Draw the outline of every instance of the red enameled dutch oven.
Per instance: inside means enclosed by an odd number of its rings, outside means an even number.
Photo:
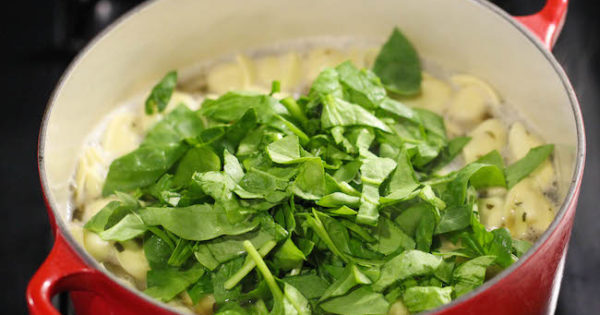
[[[51,98],[42,125],[39,140],[39,172],[55,241],[52,251],[32,279],[27,290],[28,307],[32,314],[59,314],[50,301],[57,292],[69,291],[78,314],[172,314],[176,311],[119,282],[117,278],[104,270],[75,240],[69,229],[69,181],[75,169],[78,154],[85,137],[100,118],[114,108],[118,102],[146,89],[169,69],[182,69],[199,60],[207,60],[225,54],[301,38],[347,36],[384,40],[394,26],[399,26],[415,45],[423,58],[433,61],[448,70],[474,74],[491,83],[507,103],[512,105],[534,130],[556,146],[554,161],[559,175],[559,195],[564,201],[550,227],[522,259],[476,290],[433,312],[437,314],[546,314],[554,311],[581,181],[585,155],[585,138],[581,113],[571,85],[550,50],[563,24],[567,8],[567,0],[549,0],[540,13],[523,17],[512,17],[484,0],[367,0],[239,1],[155,0],[137,7],[93,40],[68,68]]]

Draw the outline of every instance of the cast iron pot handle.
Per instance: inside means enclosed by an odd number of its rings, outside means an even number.
[[[541,11],[532,15],[515,17],[515,19],[521,23],[539,38],[546,47],[551,50],[557,39],[563,26],[567,12],[568,0],[548,0]]]
[[[100,272],[86,265],[74,252],[59,230],[57,229],[55,236],[55,242],[50,253],[42,265],[35,274],[28,285],[26,294],[29,311],[33,315],[60,315],[59,311],[55,309],[51,301],[52,297],[60,292],[67,291],[103,291],[100,286],[103,286],[104,280]]]

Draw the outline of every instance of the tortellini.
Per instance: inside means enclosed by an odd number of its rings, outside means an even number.
[[[281,90],[284,92],[291,92],[297,88],[301,83],[302,78],[301,57],[296,53],[290,53],[279,56],[269,56],[260,58],[255,61],[256,77],[256,85],[260,86],[266,89],[270,89],[272,81],[279,80],[281,85]]]
[[[472,162],[491,151],[495,150],[502,151],[506,144],[507,138],[507,130],[504,123],[498,119],[488,119],[482,123],[469,133],[471,140],[463,149],[463,156],[466,163]]]
[[[241,55],[237,55],[234,62],[224,63],[218,64],[209,71],[207,75],[207,83],[209,91],[218,94],[223,94],[231,90],[245,90],[252,86],[255,79],[256,72],[254,62],[245,56]]]
[[[403,100],[404,103],[412,107],[417,107],[426,109],[442,115],[446,109],[452,93],[452,89],[450,85],[426,73],[423,73],[423,77],[421,85],[421,93],[416,96],[404,99]]]
[[[528,132],[520,122],[515,122],[511,127],[508,136],[508,153],[509,161],[512,163],[524,157],[531,148],[542,145],[544,143],[536,137]],[[546,160],[530,175],[535,181],[537,185],[541,190],[546,191],[551,190],[554,185],[556,175],[554,169],[550,160]]]
[[[446,112],[448,119],[458,124],[466,131],[470,130],[485,119],[489,114],[489,108],[490,104],[496,105],[499,104],[499,99],[493,90],[483,82],[478,79],[471,76],[463,75],[456,75],[451,77],[451,81],[458,89],[451,101]]]
[[[328,67],[334,67],[348,59],[347,55],[344,54],[339,51],[327,48],[321,49],[316,49],[309,51],[304,64],[305,72],[305,80],[308,82],[312,82],[318,75],[322,70]]]
[[[145,282],[146,278],[146,273],[150,268],[144,253],[143,247],[138,244],[137,241],[130,241],[122,242],[121,245],[123,248],[122,252],[117,250],[116,255],[117,260],[122,268],[133,277],[137,280],[141,282]]]
[[[97,260],[101,262],[110,261],[114,254],[116,250],[111,242],[106,241],[100,238],[98,234],[85,230],[83,232],[83,244],[86,250]]]
[[[102,144],[103,149],[114,157],[121,156],[137,148],[141,140],[141,136],[137,130],[136,121],[137,118],[135,114],[131,112],[123,112],[115,116],[108,124]]]
[[[75,177],[75,187],[74,194],[75,204],[79,206],[83,205],[86,201],[93,200],[101,195],[102,187],[106,175],[107,163],[100,150],[93,146],[89,146],[84,152],[79,162]]]
[[[555,211],[553,206],[550,202],[537,187],[535,181],[530,177],[524,179],[509,190],[506,197],[504,209],[505,215],[505,225],[510,231],[513,237],[533,241],[549,226],[554,217]]]

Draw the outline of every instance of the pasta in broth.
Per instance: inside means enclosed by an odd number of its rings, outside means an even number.
[[[143,245],[139,240],[116,241],[104,240],[97,233],[84,229],[83,225],[101,210],[120,197],[113,195],[102,197],[102,188],[110,163],[116,158],[137,148],[150,128],[180,104],[197,111],[205,97],[213,98],[232,90],[243,90],[270,93],[274,79],[279,81],[281,90],[274,95],[279,99],[305,92],[322,70],[350,59],[357,68],[371,68],[378,49],[358,48],[316,48],[303,52],[295,51],[251,57],[239,54],[229,61],[215,64],[202,73],[179,84],[164,111],[147,115],[140,99],[134,100],[116,110],[101,124],[84,147],[74,178],[73,202],[75,207],[71,230],[87,251],[107,268],[138,289],[145,289],[150,265],[144,253]],[[505,108],[501,98],[489,84],[474,76],[466,74],[436,75],[424,71],[420,93],[415,96],[396,96],[398,100],[412,108],[423,108],[443,116],[449,138],[470,137],[469,141],[452,163],[437,172],[444,175],[478,160],[495,150],[501,153],[505,162],[511,164],[525,157],[530,150],[543,144],[541,138],[532,133],[519,121],[509,123],[499,115]],[[548,158],[531,174],[510,188],[491,188],[480,190],[477,206],[480,221],[489,229],[507,227],[514,239],[534,242],[553,220],[557,201],[553,199],[556,175],[552,162]],[[168,303],[182,311],[200,314],[212,314],[215,300],[210,294],[193,303],[187,292],[184,291]],[[389,314],[408,314],[409,310],[401,301],[390,306]],[[439,251],[451,251],[455,246],[449,241],[444,241]]]

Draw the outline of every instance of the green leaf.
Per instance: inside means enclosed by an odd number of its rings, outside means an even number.
[[[428,310],[433,309],[448,303],[452,300],[451,295],[453,290],[452,287],[446,287],[442,288],[438,287],[424,287],[417,286],[406,289],[402,297],[403,303],[411,313],[415,313]]]
[[[211,275],[211,280],[213,288],[213,295],[217,304],[220,305],[225,302],[230,301],[236,301],[240,297],[241,293],[241,286],[237,286],[230,290],[225,289],[224,284],[227,280],[231,278],[241,267],[243,263],[244,259],[240,257],[223,264],[215,271]]]
[[[441,234],[462,229],[470,225],[473,205],[466,205],[454,205],[447,208],[443,211],[441,216],[440,221],[436,227],[435,234]]]
[[[213,290],[212,282],[211,281],[211,277],[209,273],[205,273],[195,284],[188,288],[187,292],[194,305],[198,303],[202,298],[210,294],[212,294]]]
[[[337,71],[331,68],[324,68],[313,82],[311,88],[309,92],[308,97],[311,101],[307,107],[310,108],[314,106],[318,103],[327,95],[331,95],[338,98],[343,98],[343,88],[339,80],[339,75]]]
[[[308,274],[304,275],[283,277],[282,280],[283,281],[290,284],[296,288],[302,295],[308,299],[315,299],[321,297],[330,284],[327,281],[316,275],[312,274]]]
[[[310,158],[301,165],[297,176],[291,187],[292,192],[296,195],[308,200],[319,200],[325,193],[325,173],[322,161],[320,158]]]
[[[399,30],[395,28],[385,44],[382,47],[374,63],[373,70],[379,77],[387,89],[402,95],[412,95],[416,94],[420,91],[421,79],[421,65],[416,51],[412,45]]]
[[[347,264],[341,276],[332,284],[327,289],[319,299],[321,301],[334,297],[343,295],[356,286],[362,284],[371,284],[371,280],[361,272],[356,266],[352,264]]]
[[[321,116],[321,124],[322,128],[327,129],[337,126],[367,126],[376,128],[386,132],[391,132],[391,129],[382,121],[361,106],[350,103],[340,98],[328,95],[323,98],[323,110]]]
[[[296,267],[302,263],[306,258],[304,254],[294,243],[289,237],[275,253],[273,257],[273,263],[279,268],[283,270],[290,270]]]
[[[301,157],[300,152],[300,146],[298,137],[295,135],[290,135],[269,144],[266,151],[273,162],[281,164],[290,164],[299,163],[311,158],[312,157]]]
[[[438,267],[441,263],[442,259],[441,258],[428,253],[417,250],[407,250],[388,261],[382,266],[380,278],[373,284],[373,288],[377,291],[383,291],[383,290],[397,281],[405,279],[409,277],[428,275],[432,274]]]
[[[129,191],[147,186],[153,183],[175,164],[186,152],[188,148],[181,140],[195,137],[203,128],[203,123],[196,114],[183,105],[180,105],[155,125],[149,132],[139,148],[115,160],[111,163],[103,189],[102,194],[106,196],[116,191]]]
[[[304,297],[300,291],[293,286],[286,282],[284,282],[284,294],[285,298],[284,302],[284,306],[286,310],[285,314],[309,315],[312,314],[308,300]]]
[[[460,205],[464,203],[467,195],[467,188],[469,183],[477,189],[491,187],[505,187],[505,180],[503,171],[495,165],[487,164],[471,163],[459,171],[454,179],[449,183],[443,199],[450,205]]]
[[[153,88],[150,94],[145,102],[145,112],[149,115],[153,113],[155,106],[159,112],[163,112],[167,106],[174,90],[177,82],[177,71],[171,71],[166,74]]]
[[[344,206],[353,207],[357,207],[360,203],[360,197],[353,196],[340,192],[335,192],[324,196],[315,203],[323,207],[338,208]]]
[[[541,165],[550,155],[554,149],[554,145],[544,145],[540,146],[530,149],[526,156],[511,165],[507,167],[506,172],[506,178],[507,186],[509,189],[513,187],[521,180],[526,177]]]
[[[271,96],[254,92],[237,91],[235,92],[229,92],[214,100],[208,99],[203,102],[200,113],[209,118],[219,121],[227,123],[240,120],[249,109],[254,109],[257,117],[257,122],[264,123],[270,122],[276,114],[286,114],[287,110],[275,99]]]
[[[116,192],[116,194],[120,200],[116,201],[112,201],[105,206],[84,225],[84,228],[93,232],[98,233],[103,231],[106,229],[111,227],[122,219],[126,215],[139,208],[139,205],[136,199],[127,194]]]
[[[210,146],[202,146],[200,147],[196,147],[191,149],[183,156],[176,169],[174,179],[174,184],[180,186],[184,186],[188,184],[195,172],[219,171],[221,168],[221,162],[219,158],[212,149]]]
[[[97,234],[104,240],[123,241],[132,239],[141,235],[147,231],[147,226],[142,220],[137,213],[130,213],[125,216],[117,223],[111,227]]]
[[[471,291],[481,285],[485,279],[486,269],[496,260],[496,256],[481,256],[465,262],[456,268],[453,275],[455,292],[456,297],[460,297],[462,295]]]
[[[327,312],[335,314],[353,315],[376,314],[387,314],[389,307],[389,303],[387,302],[382,294],[374,292],[370,286],[362,286],[357,289],[352,291],[346,295],[334,298],[331,299],[320,304],[320,307]]]
[[[347,92],[349,101],[362,106],[368,109],[375,109],[386,97],[386,92],[376,76],[368,70],[360,70],[353,65],[349,60],[335,67],[337,72],[338,72],[340,81]]]
[[[380,216],[377,226],[372,228],[373,235],[376,239],[376,243],[370,245],[370,248],[385,255],[389,255],[401,249],[407,250],[415,248],[415,241],[401,230],[394,222],[383,216]]]
[[[172,300],[177,295],[188,288],[192,284],[199,280],[205,272],[204,268],[200,264],[196,264],[188,269],[183,271],[177,268],[155,269],[149,270],[147,276],[147,288],[144,292],[152,297],[165,302]]]
[[[200,204],[187,207],[177,208],[154,208],[150,207],[145,209],[140,212],[140,216],[145,224],[151,226],[161,225],[166,229],[176,235],[185,239],[199,241],[212,239],[222,235],[239,235],[255,229],[259,225],[259,220],[253,220],[249,217],[240,222],[234,223],[229,222],[224,211],[218,209],[206,204]]]

